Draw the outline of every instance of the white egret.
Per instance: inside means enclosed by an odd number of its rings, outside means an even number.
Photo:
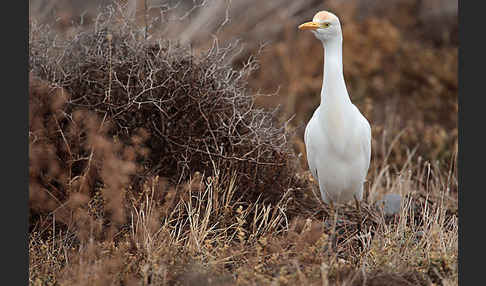
[[[351,101],[347,91],[343,75],[342,54],[342,35],[340,22],[337,16],[327,11],[320,11],[314,17],[312,21],[302,24],[297,28],[301,30],[309,30],[322,42],[324,50],[324,60],[323,83],[321,94],[321,101],[307,125],[305,131],[305,140],[308,164],[313,177],[318,181],[321,195],[324,203],[344,203],[354,199],[360,201],[363,196],[363,185],[369,168],[371,153],[371,133],[370,124]]]

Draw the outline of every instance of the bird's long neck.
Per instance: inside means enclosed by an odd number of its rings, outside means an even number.
[[[323,83],[321,94],[321,105],[328,105],[329,107],[348,103],[350,100],[346,90],[346,87],[343,74],[342,55],[342,35],[331,40],[326,41],[323,45],[324,49],[324,60]]]

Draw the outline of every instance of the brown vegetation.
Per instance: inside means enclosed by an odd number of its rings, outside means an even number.
[[[89,29],[71,28],[69,36],[59,37],[58,32],[33,21],[30,28],[29,135],[30,212],[29,245],[29,279],[31,285],[429,285],[457,285],[457,183],[456,168],[457,128],[456,75],[457,47],[453,40],[422,41],[399,29],[403,23],[388,10],[389,18],[359,17],[353,7],[332,6],[339,10],[344,30],[345,76],[352,99],[373,123],[373,159],[366,187],[365,199],[358,208],[353,204],[332,209],[321,203],[315,183],[307,172],[301,137],[299,124],[306,121],[317,104],[322,68],[322,48],[310,35],[298,34],[289,27],[279,33],[270,32],[278,40],[259,55],[260,70],[255,59],[236,53],[238,47],[213,42],[205,52],[197,53],[188,46],[169,40],[146,40],[145,33],[113,7],[103,11]],[[386,193],[398,193],[404,196],[400,215],[387,217],[376,203]],[[254,95],[250,88],[262,88],[266,93],[280,85],[278,96]],[[271,109],[280,100],[284,109]],[[286,121],[295,112],[296,118]]]

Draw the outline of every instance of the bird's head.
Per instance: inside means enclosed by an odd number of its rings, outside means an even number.
[[[337,39],[341,36],[341,29],[340,22],[337,16],[327,11],[321,11],[314,15],[312,22],[303,23],[297,27],[301,30],[310,30],[316,37],[318,39],[324,43],[330,40]]]

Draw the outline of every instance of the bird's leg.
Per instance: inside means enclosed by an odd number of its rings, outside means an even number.
[[[330,219],[332,219],[331,233],[329,243],[329,249],[331,250],[330,255],[332,255],[332,254],[337,247],[337,236],[338,236],[336,232],[338,219],[339,212],[337,211],[339,210],[334,204],[332,200],[330,202],[330,211],[331,209]]]
[[[355,201],[356,209],[357,207],[358,212],[361,212],[360,205],[360,203],[356,196],[354,195],[353,197]]]
[[[329,207],[331,214],[334,214],[335,212],[334,204],[332,200],[330,200],[329,203]]]

